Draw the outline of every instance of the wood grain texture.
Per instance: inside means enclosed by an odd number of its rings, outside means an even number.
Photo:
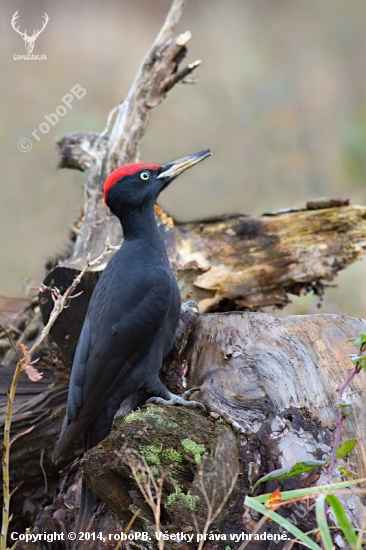
[[[266,306],[282,307],[291,301],[291,294],[303,295],[311,291],[321,297],[327,283],[335,278],[338,272],[363,256],[366,246],[366,208],[358,206],[333,207],[282,213],[277,215],[251,216],[238,216],[211,221],[182,224],[174,223],[163,214],[157,218],[172,267],[177,277],[183,301],[194,299],[199,305],[200,311],[227,311],[260,308]],[[71,302],[67,315],[62,315],[50,333],[65,357],[73,356],[86,312],[88,302],[99,275],[106,264],[105,260],[83,279],[77,290],[83,292],[83,300]],[[86,256],[80,256],[77,262],[69,259],[62,262],[49,273],[44,282],[64,290],[79,272]],[[39,297],[44,323],[48,319],[53,303],[50,293],[46,292]],[[106,224],[104,237],[109,234]],[[72,318],[73,331],[69,331]]]
[[[312,290],[317,294],[322,294],[324,282],[333,280],[339,271],[362,257],[366,247],[366,208],[359,206],[344,206],[309,210],[307,209],[271,215],[255,216],[238,216],[223,220],[177,225],[173,228],[165,229],[167,235],[165,241],[171,262],[177,273],[183,299],[190,297],[198,301],[201,312],[213,310],[230,310],[268,306],[284,307],[290,300],[289,294],[303,295]]]
[[[193,397],[200,400],[211,410],[228,420],[236,422],[235,427],[242,432],[256,432],[260,424],[267,418],[290,406],[306,412],[307,418],[333,429],[337,420],[336,401],[336,389],[347,377],[354,367],[348,355],[358,351],[349,340],[366,330],[366,320],[334,315],[281,316],[261,313],[235,312],[200,315],[195,322],[185,355],[189,367],[187,383],[192,386],[198,385],[202,390]],[[347,400],[361,407],[366,401],[366,381],[362,373],[355,378],[347,395]],[[354,434],[357,430],[355,424],[351,422]]]
[[[169,367],[187,364],[180,374],[182,387],[199,386],[201,390],[191,397],[205,404],[208,414],[191,412],[181,408],[158,406],[155,415],[153,406],[144,407],[133,417],[119,416],[109,437],[84,457],[83,470],[88,482],[117,515],[110,514],[102,504],[93,516],[93,521],[106,521],[108,529],[118,531],[120,523],[127,523],[138,506],[144,507],[135,529],[153,530],[152,515],[131,483],[123,452],[124,445],[133,449],[161,448],[162,466],[167,469],[167,481],[164,485],[164,521],[173,521],[175,532],[192,527],[189,516],[167,504],[168,497],[174,490],[170,474],[167,449],[181,450],[181,439],[189,438],[210,448],[209,456],[213,456],[216,435],[208,435],[218,421],[218,426],[229,424],[233,430],[224,446],[231,460],[239,449],[241,460],[240,492],[226,511],[219,528],[222,533],[250,532],[255,528],[258,518],[249,512],[244,513],[243,500],[259,477],[278,468],[287,467],[304,460],[328,460],[332,449],[333,435],[337,420],[336,389],[346,378],[354,367],[348,355],[357,351],[349,339],[366,330],[366,320],[334,315],[284,316],[247,312],[201,314],[185,324],[187,331],[179,341],[173,353],[165,362],[164,372],[171,374]],[[362,453],[366,394],[365,376],[363,372],[354,379],[346,396],[346,401],[353,404],[351,417],[346,421],[343,439],[358,437],[360,442],[344,464],[361,476],[366,473]],[[52,515],[65,514],[68,518],[68,527],[72,528],[75,517],[74,511],[61,503],[77,502],[80,480],[73,473],[64,485],[55,505],[37,523],[40,530],[51,523],[56,531],[58,523],[52,524]],[[298,478],[266,482],[259,490],[270,493],[279,485],[282,491],[327,483],[325,471],[318,468]],[[305,531],[315,528],[314,513],[299,510],[292,504],[280,511],[286,516],[294,515],[297,525]],[[364,511],[362,501],[352,492],[341,494],[342,504],[357,524]],[[184,467],[177,477],[186,490],[195,488],[194,478]],[[216,474],[214,469],[205,473],[207,484],[213,483]],[[263,528],[275,533],[278,527],[267,523]],[[197,511],[200,525],[204,518],[204,508]],[[340,474],[336,472],[334,481],[340,480]],[[224,449],[220,464],[226,457]],[[255,548],[265,549],[264,543]]]

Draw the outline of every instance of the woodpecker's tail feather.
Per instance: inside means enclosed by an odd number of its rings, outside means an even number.
[[[52,461],[57,463],[60,458],[65,455],[69,452],[71,447],[75,445],[75,441],[79,437],[83,430],[83,426],[80,427],[76,421],[69,422],[67,416],[65,417],[59,438],[56,444],[55,448],[52,455]]]
[[[81,500],[80,505],[79,512],[75,529],[77,533],[88,531],[88,527],[93,509],[98,500],[98,498],[92,491],[87,484],[83,478],[82,483]]]
[[[90,521],[93,509],[99,499],[93,492],[85,481],[86,480],[82,479],[82,486],[79,512],[76,524],[76,532],[79,533],[88,531]],[[100,434],[95,435],[95,428],[94,430],[93,425],[85,432],[84,441],[84,446],[85,452],[98,444],[101,440]]]

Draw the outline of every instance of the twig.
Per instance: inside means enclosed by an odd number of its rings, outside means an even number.
[[[161,535],[161,528],[160,523],[162,490],[165,476],[163,472],[160,474],[158,479],[156,480],[144,456],[135,450],[125,448],[124,453],[127,457],[126,463],[129,467],[136,482],[146,502],[150,507],[153,513],[155,525],[156,533],[158,535],[158,546],[159,550],[164,550],[164,541]]]
[[[207,507],[208,512],[206,521],[203,530],[202,534],[203,536],[196,550],[202,550],[203,546],[205,542],[205,536],[208,532],[209,527],[215,520],[222,511],[235,486],[238,476],[238,472],[233,474],[230,486],[226,491],[225,495],[222,501],[215,511],[212,510],[215,504],[217,486],[215,481],[212,490],[211,498],[208,497],[206,489],[204,485],[203,478],[203,472],[202,468],[198,471],[199,481],[199,488],[205,500]],[[223,487],[227,488],[225,472],[221,472],[223,476]]]
[[[16,435],[10,442],[10,448],[14,442],[25,435],[32,432],[34,428],[34,426],[31,426],[30,428],[21,433]]]
[[[354,369],[343,383],[337,390],[337,395],[338,395],[341,400],[343,396],[343,394],[346,388],[357,374],[362,370],[362,367],[356,365]]]
[[[45,487],[44,490],[44,494],[47,494],[48,489],[48,485],[47,476],[43,465],[43,461],[45,449],[43,448],[41,449],[40,460],[40,467],[42,471],[44,479],[44,483]]]
[[[173,74],[173,75],[165,80],[163,84],[163,90],[166,92],[170,90],[176,83],[180,82],[184,82],[184,78],[188,75],[197,67],[201,64],[201,60],[198,60],[194,62],[187,65],[187,66]]]
[[[133,515],[125,529],[124,529],[123,533],[126,535],[128,534],[133,524],[138,516],[141,512],[141,508],[138,508]],[[123,543],[122,536],[114,550],[120,550],[120,549],[122,546]]]
[[[329,464],[327,477],[330,484],[333,475],[337,459],[336,457],[336,453],[340,443],[341,432],[342,432],[344,422],[347,417],[344,411],[343,406],[339,410],[339,417],[336,429],[333,445],[331,459]]]
[[[31,355],[35,352],[49,333],[56,320],[63,310],[63,309],[67,308],[70,300],[75,297],[72,294],[82,279],[87,270],[96,265],[111,251],[117,248],[107,243],[105,248],[101,254],[92,261],[88,258],[85,266],[74,280],[62,296],[57,288],[50,289],[41,285],[40,291],[50,290],[54,300],[54,305],[48,321],[37,340],[29,351]]]
[[[2,524],[0,546],[1,550],[6,550],[6,543],[9,521],[10,490],[9,469],[10,447],[10,436],[11,422],[14,400],[17,386],[21,370],[22,361],[9,332],[0,324],[0,329],[5,333],[9,340],[11,346],[17,358],[17,363],[10,388],[8,392],[8,398],[4,428],[3,451],[2,465],[3,469],[3,503]]]
[[[14,352],[18,361],[21,361],[21,359],[18,351],[10,334],[9,331],[7,331],[0,323],[0,330],[1,330],[5,333]]]
[[[3,455],[2,463],[3,469],[3,504],[2,525],[0,545],[0,550],[6,550],[6,542],[9,524],[10,487],[9,470],[10,446],[19,437],[30,431],[28,430],[17,436],[10,443],[10,433],[14,400],[21,370],[26,363],[26,356],[21,358],[9,332],[0,324],[0,328],[6,335],[15,354],[17,359],[17,363],[10,388],[8,394],[8,399],[4,426]],[[111,251],[116,248],[107,243],[105,249],[97,258],[92,261],[88,258],[85,266],[62,296],[57,288],[50,289],[54,300],[54,306],[48,321],[38,338],[30,350],[26,352],[29,357],[35,352],[44,340],[58,317],[68,304],[73,297],[73,293],[79,283],[87,270],[95,265]],[[43,464],[40,465],[44,474]],[[45,478],[45,487],[47,487],[47,481]],[[46,286],[41,289],[46,291]]]

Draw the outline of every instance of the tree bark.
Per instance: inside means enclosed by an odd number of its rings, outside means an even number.
[[[239,312],[233,313],[203,314],[185,324],[181,341],[166,362],[164,371],[168,381],[170,372],[177,372],[176,365],[187,365],[174,385],[201,387],[193,398],[205,404],[207,414],[170,406],[150,405],[142,407],[139,412],[118,416],[111,434],[99,445],[87,453],[82,461],[82,471],[89,484],[110,509],[101,504],[94,514],[90,528],[92,532],[119,533],[128,523],[137,509],[142,508],[130,532],[148,532],[151,542],[135,542],[137,548],[156,548],[154,520],[151,511],[142,498],[131,476],[128,459],[133,449],[142,453],[153,470],[165,474],[162,499],[163,511],[161,528],[171,533],[195,531],[195,519],[201,532],[207,518],[207,509],[199,483],[202,474],[208,495],[216,487],[213,509],[229,493],[227,505],[212,526],[228,538],[208,548],[223,548],[233,533],[252,532],[258,520],[254,513],[244,512],[243,500],[259,477],[273,470],[306,460],[326,460],[331,454],[333,431],[337,423],[336,390],[353,368],[348,356],[355,348],[348,340],[366,329],[366,321],[336,315],[282,316],[258,313]],[[61,491],[53,505],[45,509],[36,522],[39,531],[61,532],[75,528],[75,514],[80,496],[80,475],[75,464],[64,478]],[[345,424],[346,438],[360,437],[358,411],[366,399],[365,385],[362,372],[352,383],[346,400],[353,403],[353,413]],[[318,468],[300,478],[265,483],[259,491],[270,492],[278,485],[284,490],[326,483],[325,473]],[[280,511],[287,517],[294,516],[299,526],[305,531],[315,528],[312,510],[293,505]],[[364,512],[362,504],[352,491],[342,495],[343,504],[356,523]],[[362,448],[360,444],[344,464],[361,476],[365,473]],[[198,463],[182,443],[187,440],[205,447],[202,456],[203,475]],[[193,514],[184,498],[187,494],[200,498]],[[184,540],[180,545],[166,544],[166,548],[190,548]],[[87,548],[104,548],[100,541],[89,542]],[[48,437],[57,422],[48,418]],[[240,475],[229,494],[230,484],[240,470]],[[272,533],[278,533],[278,527],[271,525]],[[46,448],[47,461],[52,449]]]
[[[172,267],[177,277],[183,301],[196,300],[201,311],[225,311],[247,309],[256,309],[266,306],[282,307],[290,302],[289,294],[304,295],[310,291],[319,296],[323,295],[327,282],[332,281],[338,272],[362,257],[366,246],[366,208],[359,206],[332,206],[315,210],[314,208],[257,217],[240,215],[226,219],[203,222],[177,224],[165,215],[165,221],[159,222]],[[68,363],[72,361],[89,300],[101,270],[107,264],[103,263],[98,269],[88,273],[78,288],[83,291],[83,299],[71,303],[70,307],[58,320],[51,333]],[[44,281],[45,285],[66,289],[79,272],[72,260],[66,260],[51,271]],[[44,323],[48,319],[53,303],[50,293],[46,292],[39,297]]]

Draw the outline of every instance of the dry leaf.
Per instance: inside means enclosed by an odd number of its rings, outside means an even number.
[[[278,488],[271,494],[270,495],[268,501],[272,503],[277,503],[281,501],[281,493],[279,488]]]
[[[277,488],[274,492],[269,495],[268,501],[264,504],[266,508],[271,509],[277,509],[279,504],[281,501],[281,493],[279,488]]]
[[[26,345],[20,343],[18,347],[22,350],[24,357],[24,361],[21,367],[21,370],[26,373],[29,379],[34,382],[37,382],[42,379],[43,373],[38,372],[38,371],[33,365],[39,360],[31,361],[31,356],[28,349]]]

